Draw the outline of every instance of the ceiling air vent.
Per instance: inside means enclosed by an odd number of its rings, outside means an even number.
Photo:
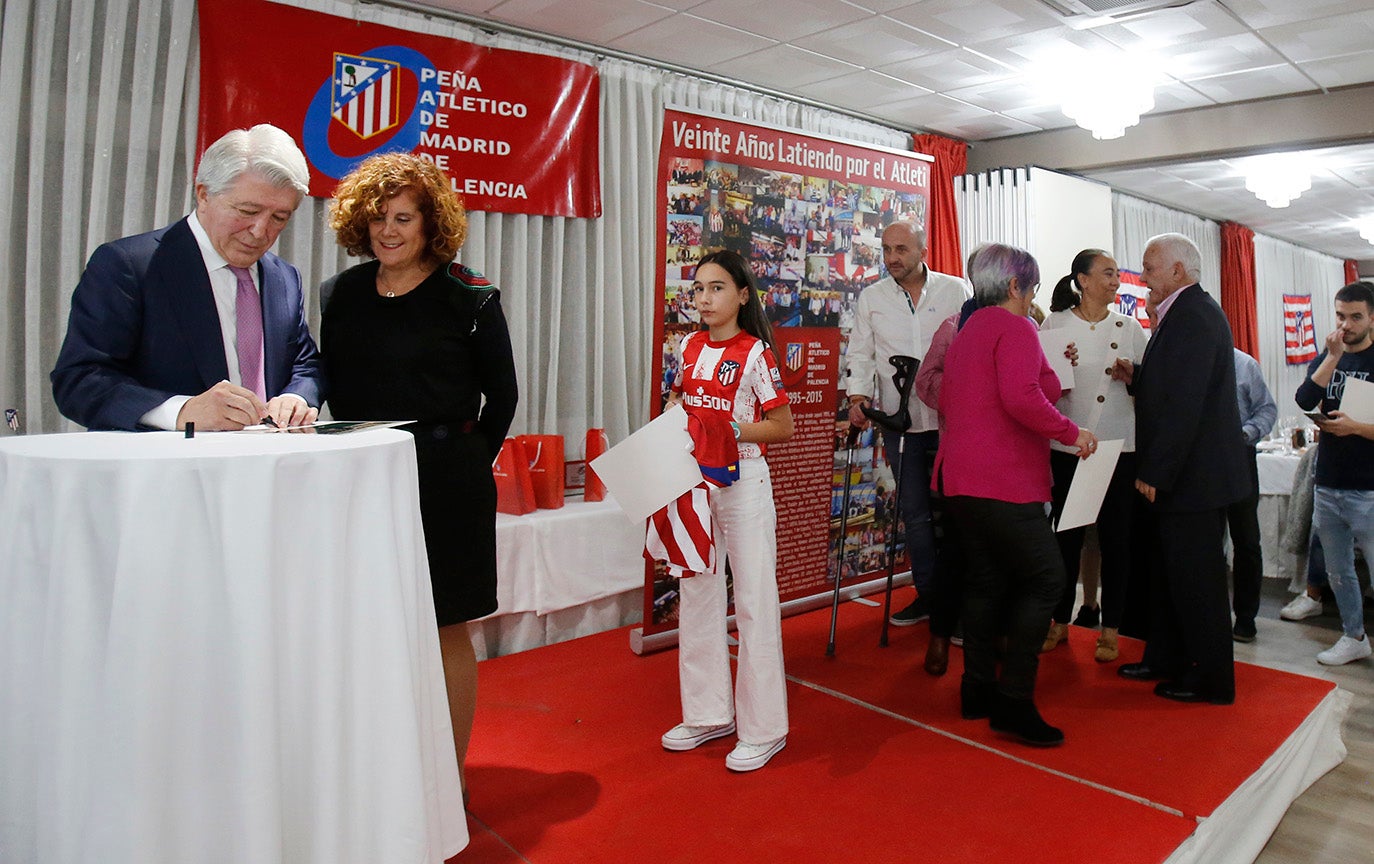
[[[1088,23],[1105,23],[1109,20],[1133,17],[1149,12],[1167,8],[1184,7],[1203,0],[1041,0],[1048,6],[1054,9],[1065,17],[1070,25]]]

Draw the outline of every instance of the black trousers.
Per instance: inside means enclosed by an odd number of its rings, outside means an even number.
[[[996,683],[1000,692],[1013,699],[1032,699],[1046,624],[1060,595],[1064,579],[1063,562],[1042,503],[1017,504],[967,496],[953,496],[945,499],[955,518],[966,561],[963,588],[965,681],[977,684]],[[1007,644],[998,675],[996,641],[1005,629]]]
[[[1223,547],[1226,509],[1219,508],[1200,512],[1157,512],[1157,554],[1150,588],[1151,602],[1150,630],[1143,659],[1146,664],[1218,696],[1234,695],[1233,646]]]
[[[932,635],[949,638],[954,635],[961,612],[963,593],[963,573],[966,568],[963,549],[960,543],[957,523],[949,509],[947,501],[939,492],[931,492],[931,509],[936,530],[936,559],[933,577],[930,617],[930,631]]]
[[[1134,520],[1136,460],[1134,452],[1122,452],[1109,484],[1097,521],[1101,552],[1102,623],[1104,627],[1120,629],[1127,601],[1127,586],[1134,564],[1132,552],[1132,532]],[[1055,533],[1063,558],[1066,576],[1063,591],[1053,616],[1055,622],[1066,625],[1070,620],[1079,576],[1081,555],[1086,527]],[[1051,450],[1051,465],[1054,483],[1052,516],[1056,520],[1062,511],[1079,458],[1072,454]]]
[[[1227,508],[1226,516],[1233,548],[1232,567],[1232,607],[1237,621],[1253,623],[1259,608],[1262,579],[1262,554],[1258,510],[1259,498],[1257,465],[1255,449],[1250,450],[1250,492],[1247,497]]]

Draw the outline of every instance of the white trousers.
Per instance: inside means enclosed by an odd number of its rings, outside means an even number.
[[[698,574],[680,580],[679,633],[679,672],[684,724],[698,726],[717,725],[736,720],[738,739],[744,743],[764,744],[787,735],[788,721],[776,565],[776,514],[768,466],[763,458],[740,460],[740,478],[731,486],[710,491],[716,554],[727,556],[733,581],[736,622],[739,636],[738,677],[732,694],[730,661],[727,640],[727,587],[722,565],[722,575]]]

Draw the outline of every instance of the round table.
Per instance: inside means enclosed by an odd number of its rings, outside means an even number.
[[[261,864],[438,862],[459,852],[467,840],[418,506],[414,447],[409,434],[383,429],[342,435],[270,434],[88,433],[8,438],[0,442],[0,845],[5,861],[36,863],[176,864],[206,860]]]

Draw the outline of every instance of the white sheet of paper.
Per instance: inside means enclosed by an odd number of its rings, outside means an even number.
[[[1374,383],[1367,381],[1346,376],[1345,382],[1339,410],[1357,422],[1366,423],[1374,423]]]
[[[1079,460],[1056,531],[1062,531],[1095,523],[1124,444],[1122,439],[1098,441],[1097,450],[1085,460]]]
[[[1059,378],[1061,389],[1068,390],[1074,388],[1074,366],[1064,353],[1069,343],[1073,341],[1072,333],[1067,329],[1040,330],[1039,335],[1042,348],[1051,368]]]
[[[702,481],[701,468],[688,450],[691,440],[687,430],[687,414],[680,404],[674,406],[589,463],[631,522],[642,521]]]

